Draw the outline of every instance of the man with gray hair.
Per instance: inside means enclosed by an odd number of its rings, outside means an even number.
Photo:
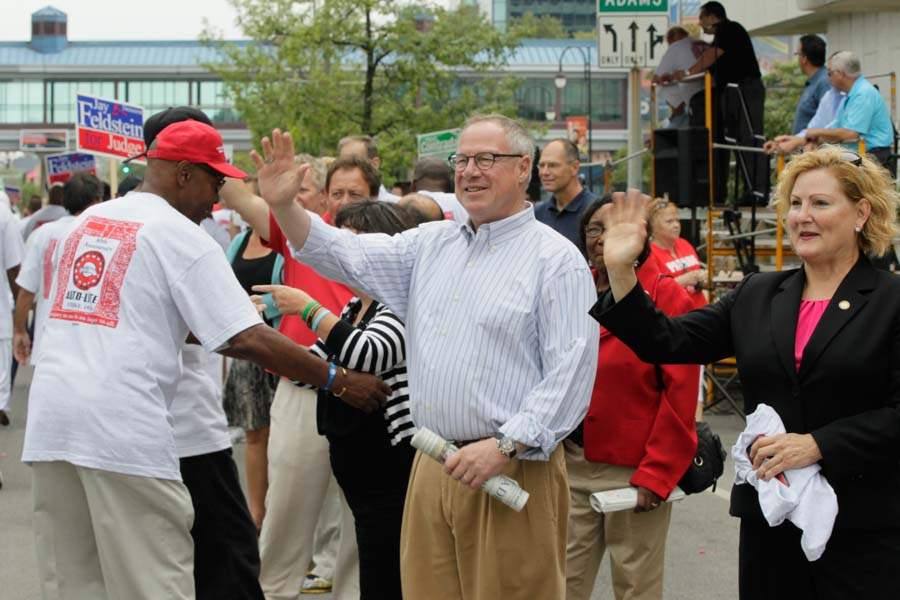
[[[847,94],[838,111],[836,118],[826,128],[811,128],[806,131],[806,140],[816,143],[848,143],[861,138],[865,141],[866,152],[873,155],[884,166],[888,168],[894,173],[895,167],[888,164],[894,138],[893,127],[885,101],[877,89],[863,76],[859,59],[851,51],[841,51],[832,55],[828,62],[827,74],[833,87]]]
[[[471,117],[463,127],[457,152],[450,156],[457,193],[470,218],[466,225],[447,221],[428,223],[394,236],[360,235],[330,227],[291,201],[303,172],[291,162],[293,143],[289,134],[273,131],[272,140],[264,139],[265,161],[255,154],[262,194],[291,242],[296,259],[383,302],[407,323],[411,412],[415,423],[455,442],[460,449],[441,465],[419,452],[412,467],[401,536],[401,573],[404,598],[564,598],[568,492],[561,440],[574,429],[586,412],[596,367],[599,331],[585,314],[596,294],[588,266],[574,245],[535,218],[533,206],[525,200],[535,144],[519,123],[500,114]],[[502,473],[516,480],[532,497],[521,513],[514,511],[478,489],[487,479]]]

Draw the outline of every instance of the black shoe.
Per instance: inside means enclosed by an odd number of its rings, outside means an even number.
[[[7,426],[10,424],[10,420],[8,415],[5,411],[1,410],[0,411],[0,426]]]

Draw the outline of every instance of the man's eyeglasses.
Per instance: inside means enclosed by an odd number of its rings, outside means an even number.
[[[518,154],[504,154],[488,152],[480,152],[472,156],[456,153],[450,155],[448,159],[448,163],[451,168],[458,172],[465,171],[470,159],[473,159],[477,168],[483,171],[491,168],[499,158],[513,157],[520,158],[524,155]]]
[[[201,163],[191,163],[196,167],[204,171],[216,180],[215,187],[216,185],[216,193],[218,193],[224,185],[226,181],[224,177],[218,172],[211,168],[205,164]]]
[[[841,160],[848,162],[858,167],[862,167],[862,159],[859,155],[854,152],[848,150],[842,152],[840,156]]]

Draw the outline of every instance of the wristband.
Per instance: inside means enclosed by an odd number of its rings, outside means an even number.
[[[301,318],[302,318],[304,322],[308,322],[308,316],[312,309],[318,307],[322,305],[315,301],[312,301],[306,305],[301,314]]]
[[[316,312],[311,324],[310,329],[315,332],[317,328],[324,318],[331,312],[326,309],[322,308]]]
[[[313,308],[308,315],[305,321],[308,327],[312,328],[312,323],[315,319],[316,315],[325,310],[323,306],[320,305]]]
[[[337,367],[335,362],[329,363],[328,375],[326,383],[321,389],[324,391],[329,391],[334,382],[337,372]]]

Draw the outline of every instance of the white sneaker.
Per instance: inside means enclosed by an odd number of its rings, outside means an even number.
[[[305,578],[302,585],[301,594],[323,594],[331,592],[332,588],[332,582],[326,579],[317,576],[313,574],[308,574]]]

